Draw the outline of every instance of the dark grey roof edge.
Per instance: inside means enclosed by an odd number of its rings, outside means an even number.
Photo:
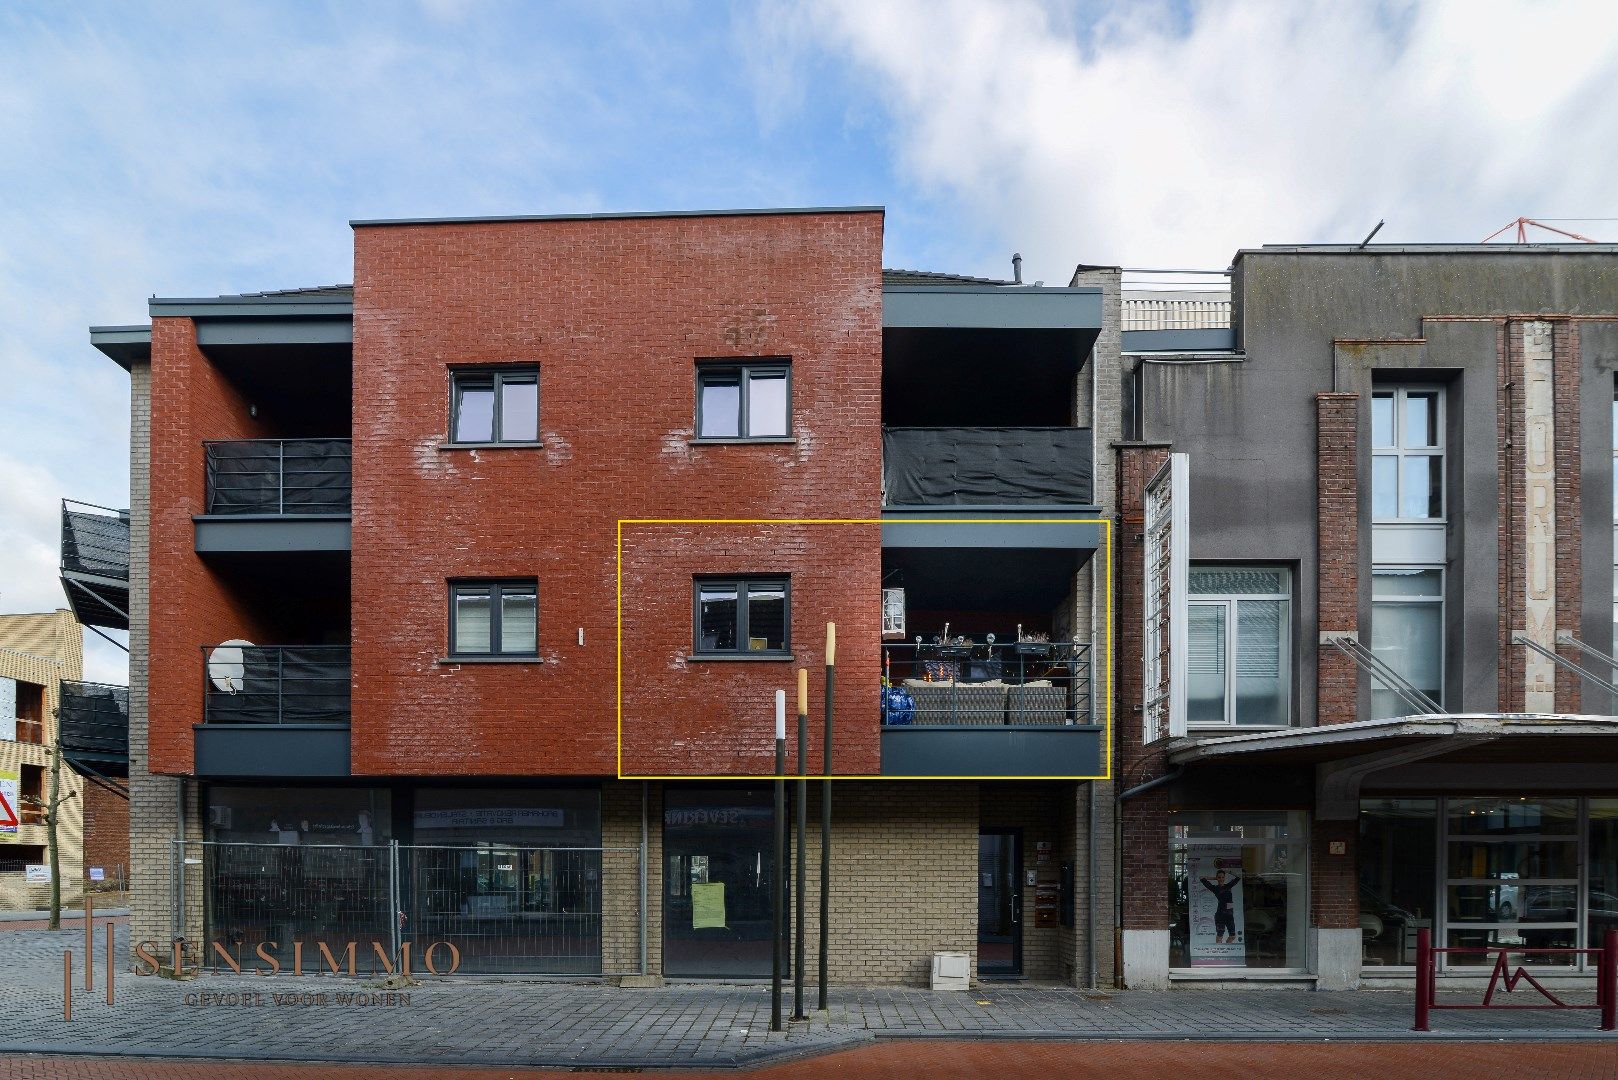
[[[131,370],[133,363],[150,359],[151,327],[147,324],[133,325],[97,326],[89,327],[90,344],[127,371]]]
[[[1618,244],[1608,243],[1534,243],[1526,244],[1504,243],[1472,243],[1466,244],[1444,243],[1410,243],[1406,244],[1373,244],[1362,247],[1357,244],[1266,244],[1259,247],[1238,249],[1235,259],[1248,255],[1275,254],[1576,254],[1609,255],[1618,254]]]
[[[634,211],[539,215],[486,215],[406,218],[352,219],[348,222],[351,227],[486,223],[588,221],[659,218],[697,217],[762,216],[799,214],[884,213],[886,208],[880,205],[850,205],[841,206],[712,209],[708,210]]]
[[[1100,295],[1104,290],[1099,286],[1070,286],[1002,285],[972,285],[903,283],[899,284],[884,284],[881,289],[885,293],[910,293],[934,295],[943,294],[978,294],[1007,295],[1029,294],[1040,295]]]

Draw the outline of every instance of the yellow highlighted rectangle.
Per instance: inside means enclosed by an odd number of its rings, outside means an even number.
[[[900,776],[877,774],[833,774],[831,780],[1110,780],[1113,741],[1113,657],[1114,653],[1113,548],[1112,521],[1105,518],[943,518],[911,519],[916,524],[1094,524],[1102,526],[1104,561],[1103,587],[1105,591],[1103,649],[1104,694],[1103,699],[1103,773],[1093,775],[996,775]],[[623,769],[623,572],[622,549],[625,525],[743,525],[766,524],[795,525],[883,525],[891,522],[884,519],[668,519],[618,519],[615,548],[616,572],[616,775],[622,780],[699,781],[774,781],[776,774],[682,774],[664,775],[626,774]],[[811,774],[810,779],[825,780],[825,776]]]

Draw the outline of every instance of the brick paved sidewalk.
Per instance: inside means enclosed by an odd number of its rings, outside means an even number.
[[[72,949],[76,972],[83,973],[82,931],[0,934],[0,1006],[6,1019],[0,1053],[42,1052],[297,1061],[635,1067],[726,1067],[856,1046],[878,1039],[966,1038],[1247,1041],[1500,1039],[1504,1040],[1600,1040],[1593,1012],[1439,1013],[1431,1036],[1413,1035],[1411,995],[1391,992],[1207,991],[1089,995],[1070,989],[996,985],[967,994],[908,989],[834,989],[830,1012],[782,1033],[768,1032],[769,988],[755,985],[677,985],[655,990],[628,990],[589,983],[458,978],[426,980],[402,998],[370,1003],[374,988],[363,981],[310,977],[209,976],[182,982],[119,973],[116,1006],[106,1006],[100,968],[95,994],[76,993],[72,1022],[62,1021],[61,955]],[[125,955],[125,930],[118,929],[119,956]],[[96,963],[105,963],[98,930]]]

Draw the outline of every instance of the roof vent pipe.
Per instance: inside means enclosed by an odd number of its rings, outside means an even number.
[[[1012,262],[1014,278],[1014,284],[1022,285],[1022,256],[1018,253],[1014,253],[1012,257]]]

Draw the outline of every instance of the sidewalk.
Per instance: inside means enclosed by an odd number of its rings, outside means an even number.
[[[1435,1014],[1433,1034],[1412,1033],[1412,996],[1399,992],[1196,991],[1095,993],[1000,984],[964,994],[911,989],[833,989],[830,1012],[782,1033],[770,1033],[768,986],[678,984],[655,990],[630,990],[584,982],[467,978],[431,979],[391,998],[363,980],[310,977],[208,976],[184,982],[118,973],[116,1006],[106,1006],[101,930],[96,929],[96,991],[83,993],[83,930],[0,934],[0,1006],[7,1020],[0,1053],[73,1053],[181,1058],[222,1057],[254,1060],[555,1066],[724,1068],[857,1046],[879,1039],[1170,1040],[1237,1042],[1528,1040],[1575,1042],[1612,1038],[1597,1031],[1594,1012],[1447,1012]],[[72,1022],[62,1021],[62,951],[73,950],[76,989]],[[120,957],[125,956],[126,929],[116,929]]]

